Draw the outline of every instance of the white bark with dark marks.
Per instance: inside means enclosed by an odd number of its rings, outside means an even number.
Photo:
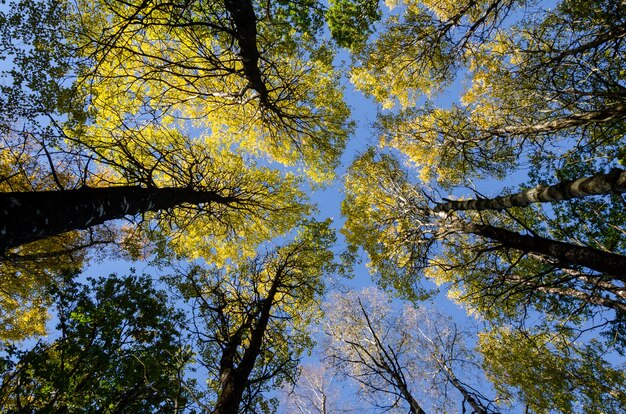
[[[513,207],[524,207],[532,203],[553,202],[596,195],[602,195],[626,192],[626,170],[614,168],[607,174],[601,173],[588,177],[568,181],[564,181],[552,186],[540,186],[514,194],[487,199],[479,199],[450,201],[436,205],[433,211],[438,212],[445,212],[469,210],[501,210]]]

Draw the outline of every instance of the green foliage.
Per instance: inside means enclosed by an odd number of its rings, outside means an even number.
[[[286,0],[280,0],[276,1],[260,1],[257,13],[262,14],[271,7],[269,15],[274,18],[274,24],[283,25],[288,25],[295,28],[297,33],[301,33],[306,36],[312,39],[319,35],[319,32],[322,28],[324,23],[323,10],[318,1],[314,0],[300,0],[296,1]],[[285,41],[290,40],[285,36]]]
[[[344,182],[345,188],[345,198],[342,204],[342,213],[347,219],[342,231],[353,253],[361,246],[369,255],[372,272],[381,288],[395,291],[403,297],[413,300],[424,299],[432,293],[420,283],[418,276],[426,263],[427,253],[435,239],[430,232],[428,224],[416,229],[415,220],[421,213],[421,209],[427,206],[422,194],[412,188],[407,175],[395,157],[383,154],[379,156],[374,148],[370,148],[352,163]]]
[[[373,30],[372,25],[380,19],[382,15],[378,0],[330,0],[328,9],[325,16],[328,23],[331,35],[339,46],[346,47],[354,50],[363,45]]]
[[[456,211],[434,214],[435,204],[475,188],[471,197],[485,196],[481,180],[522,180],[525,184],[506,183],[508,192],[590,175],[624,162],[626,62],[626,4],[615,0],[561,0],[553,10],[542,10],[540,2],[520,0],[388,0],[384,6],[373,0],[147,1],[80,0],[40,2],[14,1],[0,12],[0,59],[4,60],[0,90],[0,191],[17,191],[119,185],[186,188],[216,192],[235,201],[225,204],[183,205],[169,211],[142,214],[141,225],[126,226],[120,246],[133,256],[151,255],[170,263],[182,258],[197,261],[186,279],[171,281],[189,306],[198,362],[210,371],[206,392],[189,396],[177,379],[190,355],[177,336],[182,319],[146,279],[110,277],[82,286],[61,275],[76,274],[90,256],[80,249],[116,239],[114,232],[71,233],[8,252],[0,269],[0,338],[6,341],[1,400],[7,411],[164,412],[187,405],[191,397],[208,407],[219,398],[228,368],[245,376],[244,411],[272,412],[275,402],[263,394],[294,378],[300,356],[313,346],[308,325],[317,318],[327,275],[338,270],[330,249],[335,241],[328,223],[300,223],[313,212],[304,190],[331,183],[352,127],[334,59],[339,46],[352,52],[351,82],[380,104],[380,149],[369,149],[355,160],[345,176],[346,258],[353,259],[364,249],[377,284],[415,302],[430,296],[430,281],[495,328],[481,339],[485,367],[503,398],[523,400],[535,412],[618,412],[625,406],[623,373],[607,362],[605,352],[624,352],[626,304],[622,280],[536,249],[516,249],[471,230],[485,225],[618,254],[625,253],[623,197],[613,194],[564,202],[548,207],[518,207],[503,211]],[[59,338],[43,339],[28,351],[15,345],[16,341],[45,334],[46,308],[54,309],[59,323]],[[452,105],[435,104],[459,76],[465,77],[462,96]],[[597,327],[603,335],[578,344],[572,335]],[[278,248],[267,247],[269,240],[289,240]],[[502,326],[531,327],[532,335]]]
[[[626,405],[626,377],[622,369],[616,369],[604,360],[604,352],[597,342],[593,341],[585,345],[575,343],[572,338],[548,333],[525,334],[521,332],[507,329],[498,329],[482,335],[480,341],[480,348],[485,358],[483,364],[489,377],[503,398],[510,398],[516,394],[534,412],[593,413],[620,413]]]
[[[422,1],[386,2],[391,11],[382,23],[380,34],[355,53],[351,80],[357,88],[376,99],[381,109],[377,126],[381,144],[354,161],[346,177],[346,199],[342,208],[347,220],[343,230],[352,254],[362,247],[368,254],[375,277],[385,287],[392,287],[404,295],[425,279],[433,281],[476,316],[496,326],[531,327],[545,333],[544,346],[533,356],[526,344],[517,348],[502,335],[492,340],[502,352],[485,352],[485,362],[496,371],[506,365],[517,393],[507,394],[527,402],[535,411],[623,411],[623,380],[604,352],[623,352],[625,303],[621,276],[600,274],[575,261],[560,260],[549,249],[511,248],[507,240],[496,240],[476,231],[477,226],[486,226],[549,239],[574,245],[590,246],[600,252],[624,253],[624,220],[622,196],[610,194],[564,201],[552,205],[518,207],[507,210],[434,212],[435,205],[463,194],[472,199],[500,195],[486,189],[502,180],[503,194],[605,172],[622,161],[626,113],[624,103],[624,3],[608,1],[564,1],[549,11],[536,2],[496,1]],[[437,104],[459,74],[464,77],[463,92],[458,102]],[[597,335],[591,342],[575,343],[573,335],[591,330]],[[505,374],[491,376],[497,385],[508,383]],[[582,379],[592,376],[606,379],[606,383],[589,381],[588,388]],[[568,378],[566,366],[579,373]],[[551,337],[571,336],[558,342]],[[535,361],[522,364],[526,357]]]
[[[0,293],[0,340],[22,340],[33,336],[45,334],[45,326],[48,319],[47,309],[53,301],[49,294],[48,287],[59,280],[61,274],[78,272],[89,258],[100,254],[86,251],[87,248],[109,242],[113,239],[112,232],[102,228],[93,228],[88,232],[70,232],[26,245],[5,254],[0,261],[0,282],[2,286]],[[42,191],[56,188],[55,178],[60,184],[71,185],[71,175],[64,166],[57,167],[53,178],[52,167],[44,160],[42,148],[26,133],[21,136],[10,132],[0,134],[0,192],[23,191]]]
[[[24,350],[11,345],[4,349],[3,360],[6,368],[3,375],[0,402],[4,412],[53,412],[60,411],[72,413],[101,412],[105,413],[124,412],[152,413],[157,412],[171,412],[175,406],[184,407],[187,402],[186,393],[180,388],[179,377],[190,355],[178,337],[181,316],[168,305],[166,295],[156,290],[148,277],[131,275],[127,277],[110,276],[106,278],[89,279],[87,285],[72,281],[73,275],[68,275],[66,281],[51,290],[56,301],[57,339],[38,342],[33,348]]]
[[[153,187],[175,186],[212,191],[244,202],[227,205],[183,205],[173,211],[142,214],[141,226],[127,225],[122,231],[124,238],[115,240],[132,256],[203,258],[220,265],[232,258],[252,257],[258,244],[289,232],[311,209],[301,188],[320,186],[332,179],[351,127],[333,61],[335,49],[322,35],[324,6],[315,1],[252,1],[253,16],[236,16],[226,3],[186,2],[86,1],[74,2],[59,1],[13,2],[2,10],[0,20],[0,57],[8,62],[2,71],[0,129],[3,135],[1,190],[14,191],[125,185]],[[18,284],[7,284],[11,300],[2,316],[16,314],[21,301],[28,309],[27,278],[23,276]],[[29,314],[35,331],[42,333],[45,304],[37,304],[40,315]],[[250,52],[241,46],[247,38],[258,50]],[[258,80],[251,73],[258,69]]]
[[[309,326],[320,317],[319,303],[325,290],[325,278],[337,268],[331,248],[336,239],[328,220],[324,222],[304,222],[292,240],[249,259],[242,258],[223,268],[194,266],[183,279],[177,276],[170,280],[193,307],[193,316],[188,325],[194,327],[192,334],[195,339],[198,352],[196,363],[208,369],[207,389],[201,403],[206,407],[214,407],[216,402],[221,400],[227,380],[247,384],[241,395],[240,412],[273,413],[276,406],[265,394],[297,378],[298,367],[301,356],[313,346]]]
[[[65,37],[65,31],[60,29],[65,27],[65,9],[63,1],[42,1],[18,1],[12,2],[0,12],[0,60],[5,61],[0,72],[0,77],[3,81],[0,86],[0,104],[4,108],[0,117],[0,131],[4,134],[11,130],[24,132],[22,123],[27,125],[31,133],[36,130],[51,141],[55,139],[53,131],[44,118],[50,115],[68,116],[71,120],[85,120],[84,104],[76,94],[76,87],[68,78],[73,70],[77,70],[78,62],[72,61],[72,50]]]

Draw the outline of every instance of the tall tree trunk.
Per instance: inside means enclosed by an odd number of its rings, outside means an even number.
[[[503,246],[525,252],[534,253],[553,258],[563,263],[582,266],[611,276],[616,279],[626,283],[626,257],[618,254],[606,252],[586,246],[581,246],[537,236],[526,235],[489,225],[462,222],[458,220],[455,224],[461,232],[474,234],[498,242]]]
[[[248,0],[225,0],[224,4],[231,18],[234,25],[234,34],[240,50],[239,54],[242,60],[244,74],[249,83],[250,87],[256,91],[259,95],[260,101],[266,107],[270,107],[268,92],[266,85],[262,77],[261,71],[258,64],[260,56],[257,45],[257,30],[256,25],[257,19],[252,1]]]
[[[275,276],[267,296],[263,301],[257,322],[252,331],[248,347],[246,348],[239,364],[228,371],[221,373],[221,387],[215,407],[211,414],[238,414],[244,392],[249,380],[249,377],[254,367],[256,360],[260,353],[264,338],[271,315],[271,311],[278,288],[282,281],[282,269],[279,269]]]
[[[243,376],[239,370],[234,369],[222,377],[221,386],[214,410],[210,414],[239,414],[239,409],[247,383],[248,378]]]
[[[462,395],[464,399],[473,409],[475,414],[488,414],[494,411],[488,411],[476,397],[466,387],[456,376],[450,367],[444,362],[443,358],[437,358],[437,362],[444,371],[448,379],[452,384]]]
[[[135,186],[121,186],[117,187],[95,188],[86,187],[74,190],[30,192],[0,192],[0,255],[8,249],[68,231],[84,229],[115,219],[150,211],[166,210],[185,203],[196,205],[215,203],[227,205],[239,201],[234,197],[225,197],[213,191],[198,191],[186,188],[146,188]]]
[[[510,134],[514,135],[529,134],[544,134],[578,126],[618,121],[626,118],[626,104],[620,103],[615,103],[600,110],[571,114],[571,115],[545,122],[531,125],[515,125],[492,128],[487,131],[491,135],[501,136]],[[626,31],[622,28],[617,36],[623,36]]]
[[[500,210],[512,207],[523,207],[532,203],[547,202],[552,202],[595,195],[601,195],[626,192],[626,170],[614,168],[607,174],[601,173],[575,180],[564,181],[552,186],[540,186],[514,194],[487,199],[480,199],[451,201],[437,204],[434,209],[435,212],[443,212],[467,210]]]
[[[626,304],[619,301],[602,296],[602,294],[593,294],[572,288],[566,288],[547,286],[538,286],[534,289],[547,293],[567,297],[571,297],[590,304],[604,307],[610,309],[612,309],[619,314],[626,316]]]

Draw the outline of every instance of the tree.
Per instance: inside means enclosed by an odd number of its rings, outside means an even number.
[[[320,363],[303,365],[299,373],[297,381],[286,397],[286,412],[292,413],[309,414],[335,414],[350,413],[359,411],[360,409],[354,400],[349,402],[344,390],[341,388],[342,383],[336,370],[326,361],[321,361]]]
[[[65,267],[80,268],[87,258],[108,250],[89,253],[77,250],[114,242],[132,256],[141,250],[143,243],[151,246],[148,250],[159,256],[167,255],[168,250],[187,255],[213,257],[215,261],[224,260],[230,255],[249,254],[257,244],[269,237],[287,231],[300,216],[309,210],[299,186],[300,180],[292,175],[285,175],[261,166],[250,171],[251,163],[236,155],[212,152],[183,138],[170,137],[170,150],[159,152],[155,149],[140,162],[119,163],[118,174],[109,169],[103,174],[91,173],[84,179],[75,180],[72,163],[56,164],[48,161],[42,146],[30,139],[23,141],[10,135],[5,137],[2,168],[6,174],[0,185],[5,206],[0,221],[4,233],[0,238],[3,256],[1,267],[4,281],[2,318],[8,335],[26,335],[29,329],[15,329],[10,326],[28,326],[41,333],[46,318],[45,307],[51,300],[45,297],[45,284],[54,278],[53,270]],[[94,226],[115,218],[137,219],[139,226],[129,226],[125,229],[110,223],[109,229]],[[82,233],[59,233],[89,228]],[[130,153],[140,158],[140,151]],[[133,185],[119,185],[128,181]]]
[[[387,156],[378,157],[371,150],[354,163],[346,182],[347,196],[342,208],[348,218],[344,230],[350,244],[364,247],[378,272],[382,286],[393,287],[404,296],[415,299],[428,293],[419,286],[422,275],[448,287],[453,297],[463,302],[471,309],[481,311],[481,315],[494,318],[499,314],[511,317],[517,312],[517,318],[525,319],[529,307],[551,314],[551,320],[568,319],[575,313],[582,317],[581,309],[589,318],[595,311],[615,311],[614,326],[620,333],[624,306],[623,285],[623,256],[603,249],[550,239],[540,235],[541,228],[534,229],[537,223],[537,212],[525,207],[507,213],[512,216],[507,220],[499,213],[480,214],[472,212],[436,213],[429,201],[434,199],[423,190],[409,182],[408,175],[394,158]],[[493,224],[514,226],[525,235]],[[617,265],[610,270],[611,262]]]
[[[600,173],[592,176],[561,182],[555,185],[547,186],[540,186],[514,194],[487,199],[482,198],[471,200],[450,200],[443,203],[438,203],[432,211],[437,212],[445,212],[467,210],[473,210],[477,211],[489,209],[494,210],[502,210],[513,207],[524,207],[532,203],[543,202],[555,202],[594,195],[602,195],[625,193],[626,171],[619,168],[614,168],[608,174]]]
[[[522,399],[528,408],[534,412],[556,411],[570,413],[621,413],[626,403],[626,380],[623,369],[617,369],[605,361],[602,348],[597,342],[592,341],[588,344],[576,343],[572,335],[558,335],[555,339],[552,332],[523,332],[502,328],[482,334],[479,345],[484,356],[484,367],[487,375],[495,385],[496,390],[505,398],[515,396]]]
[[[333,255],[329,248],[335,239],[326,222],[320,223],[311,222],[303,226],[293,241],[251,259],[233,263],[227,268],[210,270],[194,267],[179,284],[182,294],[193,306],[192,320],[188,323],[199,348],[197,363],[207,369],[207,398],[196,397],[196,401],[204,411],[217,414],[259,412],[272,412],[277,401],[267,401],[263,392],[280,387],[282,383],[295,381],[300,354],[312,345],[306,328],[316,315],[319,300],[324,290],[324,275],[334,269]]]
[[[0,12],[0,58],[8,63],[2,70],[0,129],[2,135],[1,196],[8,207],[0,221],[1,278],[5,281],[1,294],[3,338],[18,339],[45,332],[46,309],[54,300],[47,292],[67,266],[75,273],[93,254],[77,250],[112,241],[132,254],[150,240],[155,257],[202,258],[218,266],[253,256],[258,244],[286,233],[310,210],[302,189],[331,180],[350,129],[333,60],[334,48],[322,35],[324,7],[316,2],[223,1],[136,2],[98,1],[61,2],[45,0],[36,2],[14,1]],[[96,224],[115,219],[134,219],[140,225],[105,232]]]
[[[320,37],[325,7],[314,2],[220,2],[208,6],[202,2],[79,2],[75,4],[42,1],[35,5],[24,1],[2,16],[3,52],[16,69],[2,72],[9,82],[3,88],[7,108],[28,126],[27,133],[33,136],[50,160],[54,154],[71,154],[82,167],[74,171],[74,189],[86,185],[103,187],[102,181],[122,186],[168,187],[198,185],[198,176],[207,171],[207,162],[212,164],[211,172],[228,176],[231,172],[229,166],[220,164],[227,152],[236,152],[247,158],[245,169],[253,173],[260,169],[252,160],[269,156],[280,162],[308,170],[314,181],[323,182],[331,177],[343,148],[348,130],[346,106],[341,103],[341,94],[332,65],[333,48]],[[203,154],[211,153],[211,159],[198,159],[199,166],[176,162],[176,158],[187,159],[204,146]],[[16,133],[20,131],[7,116],[2,128]],[[46,81],[38,81],[36,74],[41,70]],[[192,138],[182,133],[192,127]],[[97,179],[86,180],[97,172]],[[252,181],[266,178],[255,176]]]
[[[623,33],[624,5],[609,1],[584,2],[564,0],[548,11],[527,2],[410,2],[389,16],[383,33],[365,49],[352,69],[356,87],[375,97],[383,109],[377,124],[381,146],[356,159],[346,179],[346,199],[342,208],[347,217],[344,229],[353,253],[361,246],[367,251],[380,284],[415,300],[430,293],[421,283],[424,277],[448,288],[449,295],[496,326],[527,327],[559,336],[599,328],[606,337],[598,342],[598,354],[623,349],[624,264],[609,269],[603,266],[613,260],[622,261],[625,251],[623,201],[619,187],[608,183],[620,176],[624,130],[624,54]],[[467,87],[457,103],[438,106],[433,99],[451,83],[455,73],[464,74]],[[527,181],[518,188],[506,189],[496,197],[485,196],[485,178],[510,182]],[[562,349],[554,356],[566,365],[569,345],[573,356],[580,347],[571,340],[545,345]],[[469,200],[459,200],[441,193],[461,194],[464,185],[475,191]],[[571,190],[584,182],[592,184],[581,191]],[[518,392],[534,392],[528,382]],[[489,361],[494,367],[504,352]],[[602,190],[595,182],[607,184]]]
[[[175,45],[186,39],[192,43],[202,40],[220,42],[219,33],[230,33],[231,17],[220,23],[218,31],[204,33],[198,15],[184,15],[185,4],[171,5],[180,8],[180,23],[175,14],[163,14],[168,4],[135,5],[104,2],[99,12],[80,19],[73,19],[90,8],[85,3],[72,6],[67,3],[43,2],[37,6],[24,4],[25,19],[15,12],[6,12],[2,27],[7,56],[17,69],[3,72],[8,81],[3,90],[8,108],[13,108],[19,121],[23,120],[25,129],[18,129],[8,119],[2,126],[13,141],[8,148],[25,148],[31,157],[44,166],[38,173],[50,174],[50,181],[57,190],[72,189],[84,187],[139,186],[143,188],[191,187],[198,191],[218,192],[225,197],[248,191],[272,194],[278,186],[287,192],[286,197],[296,203],[302,202],[294,175],[258,165],[259,152],[255,148],[261,141],[240,145],[231,140],[225,141],[218,137],[225,127],[237,131],[231,139],[254,138],[244,128],[254,128],[252,118],[238,117],[237,122],[243,122],[242,130],[229,116],[237,112],[239,104],[223,97],[218,106],[228,106],[216,117],[219,127],[195,125],[193,134],[183,133],[189,129],[189,120],[180,112],[173,118],[163,111],[144,113],[151,104],[163,103],[168,94],[155,93],[139,100],[138,91],[132,89],[133,82],[124,85],[115,79],[102,75],[115,53],[123,51],[124,26],[139,49],[123,59],[125,63],[141,63],[140,69],[149,71],[142,86],[157,82],[150,91],[157,92],[166,82],[152,77],[153,72],[178,77],[192,76],[194,71],[171,72],[156,63],[152,66],[143,48],[158,41],[141,45],[141,31],[164,30],[179,28],[182,39],[170,38]],[[285,232],[294,221],[288,220],[276,232],[256,226],[246,219],[268,211],[260,206],[245,205],[231,210],[234,221],[242,220],[259,235],[256,241]],[[119,29],[118,43],[98,43],[88,36],[98,18],[106,20],[106,13],[115,14],[112,31]],[[64,82],[70,86],[51,103],[46,85],[34,82],[32,71],[41,67],[46,76],[47,82],[58,89]],[[315,156],[326,163],[319,168],[327,172],[343,146],[331,144],[319,149]],[[336,129],[323,128],[335,138],[342,138],[347,112],[341,112],[340,105],[333,105],[339,112]],[[191,102],[202,103],[183,94],[171,97],[181,100],[170,111],[194,107]],[[226,226],[216,223],[214,235],[232,235],[236,230],[232,222]],[[288,117],[296,122],[300,119],[318,119],[318,115],[294,112]],[[104,83],[100,88],[113,94],[101,102],[97,94],[99,77]],[[225,86],[227,72],[218,73],[213,84]],[[203,59],[195,46],[190,46],[188,59]],[[87,50],[91,43],[104,49],[101,55]],[[223,209],[207,211],[211,217],[224,217]],[[148,16],[141,22],[133,19],[142,13]],[[271,219],[266,223],[268,229],[279,222]],[[30,113],[23,109],[32,103],[35,108]],[[276,198],[267,205],[282,205]],[[177,209],[175,216],[181,216],[184,209]],[[30,31],[32,23],[38,29],[36,33]],[[44,46],[54,48],[48,55]],[[276,181],[292,184],[281,187]],[[324,91],[324,97],[331,97],[330,91]],[[307,209],[295,206],[293,212]],[[313,151],[313,147],[306,144],[306,151]],[[233,77],[243,75],[236,69]],[[237,25],[255,25],[246,21]],[[199,31],[187,33],[185,28]],[[85,226],[90,217],[79,225]],[[27,45],[20,47],[20,39]],[[118,212],[111,217],[122,217]],[[281,216],[288,217],[283,209]],[[245,186],[254,183],[253,188]]]
[[[623,5],[600,1],[589,3],[563,1],[553,10],[543,10],[525,2],[408,2],[405,9],[389,16],[383,33],[359,57],[354,73],[357,86],[375,97],[384,108],[400,104],[396,111],[383,113],[378,122],[382,145],[399,150],[417,166],[423,182],[433,181],[447,188],[481,177],[505,178],[522,161],[532,164],[531,176],[556,176],[560,179],[575,179],[614,165],[620,157],[620,140],[624,117],[622,41]],[[443,90],[454,78],[458,67],[465,69],[468,87],[458,103],[443,107],[415,98]],[[524,9],[506,20],[509,13],[521,5]],[[555,144],[565,148],[560,155],[551,150]],[[574,171],[574,163],[581,163],[580,170]],[[500,27],[504,20],[508,23],[506,29]]]
[[[413,105],[418,97],[437,93],[452,83],[459,68],[468,63],[483,44],[489,40],[511,11],[528,3],[524,1],[495,0],[491,1],[437,1],[424,1],[406,0],[385,3],[389,9],[380,31],[366,46],[354,50],[355,56],[351,79],[354,84],[365,93],[372,96],[387,109],[397,105],[405,107]]]
[[[0,277],[3,287],[0,293],[0,339],[5,340],[20,340],[33,335],[43,335],[49,315],[46,310],[52,300],[49,294],[49,286],[60,282],[59,275],[76,273],[90,257],[102,257],[103,246],[111,244],[117,237],[112,229],[100,226],[91,228],[87,231],[67,233],[35,242],[11,251],[3,250],[0,262]],[[67,184],[69,178],[65,170],[59,168],[52,174],[43,173],[50,164],[40,162],[30,140],[18,145],[13,135],[4,136],[0,159],[0,191],[16,194],[31,191],[41,191],[55,188],[55,177],[58,182]],[[5,201],[3,212],[8,214],[12,209],[15,213],[9,220],[3,220],[6,237],[10,233],[6,227],[19,227],[18,233],[24,233],[25,214],[30,206],[22,206],[16,209],[10,207]],[[45,151],[40,155],[45,159]],[[97,246],[101,249],[90,249]]]
[[[501,279],[494,285],[516,290],[540,287],[562,297],[568,294],[586,303],[621,310],[622,264],[611,269],[588,262],[591,257],[604,264],[622,260],[623,238],[618,229],[623,225],[624,215],[620,213],[621,200],[610,193],[622,191],[608,182],[618,177],[623,119],[622,79],[622,5],[599,1],[591,5],[565,0],[553,11],[528,9],[526,19],[515,21],[505,29],[498,28],[509,10],[518,5],[508,2],[415,4],[409,1],[406,9],[388,19],[387,32],[372,43],[354,73],[367,73],[357,84],[385,105],[395,101],[402,108],[381,115],[378,123],[382,146],[399,151],[410,166],[418,166],[421,183],[412,186],[406,172],[377,172],[385,178],[368,181],[364,176],[380,169],[400,170],[398,162],[380,158],[379,167],[364,165],[375,157],[369,154],[354,162],[353,176],[347,180],[348,198],[343,209],[348,216],[346,232],[355,245],[365,246],[384,283],[406,291],[415,285],[410,276],[438,263],[449,270],[478,269],[483,262],[499,263],[499,276],[516,267],[538,272]],[[478,178],[506,178],[520,162],[529,165],[530,190],[523,189],[491,199],[460,201],[445,200],[430,188],[451,191]],[[445,108],[408,98],[446,87],[446,80],[432,70],[465,65],[469,86],[459,104]],[[391,53],[373,53],[412,41],[411,30],[421,34],[411,46],[419,48],[413,57]],[[528,206],[538,192],[537,201],[562,201],[546,214]],[[448,272],[428,271],[441,282],[455,280],[455,286],[462,290],[470,286]],[[396,81],[380,82],[382,76],[405,62],[406,66]],[[603,182],[604,187],[566,194],[583,181],[591,184]],[[566,199],[594,194],[605,195],[603,201]],[[461,253],[471,246],[481,246],[475,256]],[[457,246],[451,251],[433,254],[441,245]],[[409,79],[414,87],[394,89],[394,82],[401,86]],[[563,145],[564,149],[558,156],[550,146]],[[448,211],[447,219],[433,213]],[[425,54],[428,59],[410,60]],[[555,273],[548,280],[540,275]],[[613,173],[603,174],[608,166]],[[371,185],[386,187],[372,190]],[[433,46],[423,44],[429,38]]]
[[[231,257],[253,255],[258,243],[285,233],[310,209],[303,195],[302,170],[309,170],[317,183],[330,179],[350,128],[332,62],[333,48],[322,42],[323,8],[311,2],[224,2],[208,5],[203,2],[101,2],[15,1],[0,14],[0,57],[8,63],[2,69],[0,129],[2,136],[2,192],[7,205],[19,204],[19,222],[14,219],[16,211],[8,211],[0,225],[6,233],[0,249],[5,256],[37,251],[53,242],[18,248],[21,244],[64,231],[90,227],[91,234],[62,236],[56,240],[88,237],[101,231],[91,227],[104,220],[141,217],[132,238],[152,241],[156,255],[178,254],[224,263]],[[25,275],[19,273],[17,286],[6,295],[13,298],[29,296]],[[266,160],[270,152],[274,159],[295,166],[290,172]],[[102,238],[126,247],[135,243],[118,236]],[[87,242],[66,247],[71,251]],[[101,202],[106,192],[108,207]],[[118,204],[111,199],[118,192]]]
[[[190,357],[189,351],[181,344],[179,334],[181,314],[168,305],[165,293],[157,291],[148,277],[132,275],[126,277],[110,276],[106,278],[91,279],[84,286],[72,280],[74,275],[66,274],[65,282],[52,288],[58,321],[56,339],[40,340],[29,350],[12,345],[3,347],[2,358],[3,373],[0,391],[0,405],[6,413],[31,412],[63,412],[76,413],[97,411],[105,413],[132,412],[182,412],[188,401],[188,397],[180,382],[180,377]]]
[[[478,414],[495,413],[497,408],[473,386],[466,382],[476,372],[477,360],[466,344],[467,337],[453,322],[434,312],[409,306],[395,307],[381,291],[367,289],[357,293],[336,295],[330,299],[325,329],[328,336],[325,351],[331,363],[361,386],[364,397],[380,409],[416,413],[433,412],[447,412],[460,405],[464,413],[467,408]],[[461,372],[467,379],[460,379]]]
[[[524,6],[524,2],[462,2],[419,5],[410,1],[406,11],[389,19],[389,28],[360,61],[358,86],[369,91],[383,104],[398,102],[405,108],[382,116],[380,122],[382,139],[385,144],[402,152],[418,165],[423,179],[431,179],[445,185],[454,185],[476,176],[494,176],[501,178],[514,169],[521,155],[539,153],[529,157],[534,163],[550,161],[567,162],[581,152],[591,156],[584,162],[588,171],[598,171],[619,157],[619,139],[624,117],[622,42],[623,5],[601,1],[590,3],[563,0],[553,11],[529,8],[519,12],[521,19],[510,18],[507,29],[498,28],[511,7]],[[445,88],[454,77],[455,66],[466,68],[468,88],[457,104],[441,107],[410,98]],[[427,45],[409,35],[412,30],[436,35]],[[463,50],[453,49],[441,59],[437,48],[446,49],[459,40]],[[457,38],[438,37],[441,27],[448,28]],[[563,154],[552,153],[553,145],[562,145],[567,148]],[[408,42],[407,54],[391,52]],[[452,61],[452,73],[440,70]],[[477,20],[476,26],[468,27],[465,20]],[[448,20],[448,24],[437,24],[437,19]],[[396,67],[406,68],[396,76]]]
[[[198,1],[184,2],[124,3],[103,1],[93,4],[85,2],[70,10],[76,21],[84,22],[73,39],[78,54],[94,63],[77,79],[90,96],[90,109],[95,122],[77,139],[93,148],[110,148],[113,137],[101,132],[113,130],[118,137],[136,134],[149,124],[158,130],[185,129],[190,123],[199,131],[205,131],[210,140],[232,150],[237,148],[248,154],[269,156],[274,160],[288,165],[299,164],[311,173],[310,177],[318,181],[329,179],[345,144],[347,109],[342,100],[332,63],[333,49],[322,40],[323,7],[315,2],[254,2],[247,0],[217,2],[210,5]],[[158,145],[155,135],[149,142]]]
[[[354,85],[382,105],[377,127],[382,144],[356,160],[346,177],[345,228],[351,254],[364,247],[380,284],[415,302],[432,294],[424,280],[436,282],[490,326],[495,346],[484,346],[489,375],[502,384],[501,395],[518,395],[533,409],[568,410],[582,402],[614,410],[623,402],[605,389],[621,390],[621,378],[602,356],[626,349],[625,253],[622,168],[626,111],[624,44],[626,7],[622,2],[561,0],[552,11],[526,0],[388,1],[386,14],[371,0],[302,0],[144,1],[78,0],[73,2],[42,0],[37,2],[15,1],[0,13],[0,58],[8,62],[0,83],[0,198],[7,207],[0,219],[0,278],[5,281],[0,296],[2,337],[17,340],[24,325],[35,335],[44,332],[44,309],[53,300],[45,295],[64,273],[74,274],[91,255],[78,250],[122,238],[95,224],[131,216],[139,221],[121,245],[131,252],[151,240],[155,259],[185,259],[209,267],[193,269],[184,283],[175,283],[193,308],[200,364],[216,374],[204,396],[187,383],[185,392],[204,410],[220,412],[271,410],[262,393],[294,375],[299,352],[310,344],[303,327],[312,316],[301,310],[316,303],[319,280],[330,266],[327,229],[310,230],[319,240],[300,239],[259,257],[256,249],[266,241],[285,237],[312,210],[304,193],[331,181],[351,128],[334,60],[337,46],[349,47],[354,57],[350,75]],[[563,381],[546,380],[546,394],[555,398],[551,407],[527,378],[515,378],[503,345],[527,331],[545,334],[537,344],[521,343],[514,353],[532,357],[523,374],[542,374],[542,351],[546,367],[570,367],[581,375],[607,375],[606,383],[595,382],[598,393],[565,376]],[[404,400],[413,412],[424,412],[429,399],[416,398],[401,356],[380,345],[374,374],[388,383],[369,382],[375,388]],[[458,377],[458,371],[436,353],[418,361],[436,367],[437,377],[475,412],[485,412],[491,407]],[[434,101],[461,75],[467,84],[459,102],[445,106]],[[482,179],[525,183],[485,197]],[[307,251],[285,279],[280,264],[299,245]],[[431,349],[457,336],[437,331],[416,339]],[[362,303],[360,309],[374,346],[384,341]],[[581,344],[572,338],[598,328],[603,336]],[[294,349],[273,343],[295,332]],[[474,190],[470,201],[455,197],[467,186]],[[297,266],[310,266],[315,277],[304,277]],[[375,37],[373,24],[385,15]]]
[[[255,201],[252,194],[223,195],[215,191],[175,187],[157,188],[146,188],[138,186],[95,187],[85,187],[74,190],[0,193],[0,200],[5,206],[0,217],[0,248],[2,252],[26,243],[74,230],[83,230],[109,220],[161,211],[170,211],[179,206],[188,205],[194,206],[198,213],[216,217],[220,216],[221,211],[253,210],[268,201],[261,196]],[[224,189],[223,193],[230,194],[237,190]],[[265,194],[270,199],[273,194]]]

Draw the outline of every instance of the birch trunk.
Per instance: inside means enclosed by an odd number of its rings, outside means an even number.
[[[592,111],[574,114],[568,116],[543,123],[539,123],[534,125],[517,125],[498,127],[487,130],[490,134],[500,136],[512,134],[543,134],[574,127],[601,123],[612,122],[624,119],[626,116],[626,105],[622,103],[618,103],[597,111]],[[621,35],[624,36],[624,30],[620,29]]]
[[[443,360],[438,358],[437,361],[444,371],[448,379],[456,389],[460,392],[464,399],[473,409],[475,414],[489,414],[488,412],[472,393],[467,390],[467,389],[456,376],[452,370]]]
[[[595,195],[601,195],[626,192],[626,170],[615,168],[607,174],[602,173],[574,180],[564,181],[552,186],[540,186],[514,194],[487,199],[481,199],[450,201],[436,205],[433,211],[438,212],[444,212],[468,210],[501,210],[513,207],[523,207],[533,203],[552,202]]]

